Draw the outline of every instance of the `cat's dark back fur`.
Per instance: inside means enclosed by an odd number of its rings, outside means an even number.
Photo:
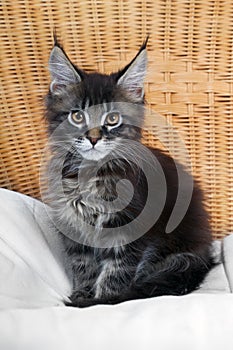
[[[50,57],[51,85],[46,100],[48,127],[53,140],[52,145],[53,155],[48,168],[49,182],[50,186],[48,195],[57,227],[63,235],[67,263],[66,268],[73,284],[73,292],[70,297],[72,305],[83,307],[100,303],[116,303],[126,300],[170,294],[175,295],[182,295],[197,289],[214,263],[211,254],[211,236],[208,215],[204,207],[202,192],[195,181],[190,203],[182,220],[170,234],[166,233],[166,227],[175,205],[180,185],[175,161],[159,149],[148,149],[148,153],[143,154],[137,144],[141,136],[144,100],[143,84],[146,68],[146,41],[135,57],[122,71],[108,75],[96,73],[88,74],[72,64],[57,40]],[[150,213],[157,212],[163,203],[163,208],[159,217],[147,231],[141,235],[126,229],[126,225],[137,219],[146,204],[149,192],[157,188],[150,209]],[[117,183],[124,179],[129,180],[134,189],[133,197],[124,208],[117,212],[111,213],[108,208],[117,197]],[[150,163],[154,156],[163,170],[167,191],[164,205],[162,188],[160,192],[161,175],[159,171],[154,171],[153,189],[149,185],[140,165]],[[118,229],[117,234],[123,237],[111,237],[112,246],[100,246],[104,229]],[[193,179],[179,164],[180,171],[189,179]],[[145,223],[138,222],[139,232]],[[128,185],[123,188],[127,197]],[[80,176],[83,182],[80,186]],[[106,236],[104,242],[109,242]],[[127,235],[132,234],[131,240]]]

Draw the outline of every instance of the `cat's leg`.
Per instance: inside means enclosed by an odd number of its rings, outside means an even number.
[[[126,284],[126,273],[122,259],[113,259],[109,260],[104,260],[101,265],[101,271],[95,283],[95,294],[94,298],[99,300],[101,298],[105,299],[108,297],[118,295],[121,288],[122,288],[122,284]]]
[[[81,307],[86,307],[98,304],[116,304],[123,301],[131,299],[132,298],[128,294],[129,287],[135,270],[135,268],[133,272],[123,259],[107,259],[102,261],[100,273],[96,279],[92,289],[93,293],[91,297],[82,296],[78,290],[71,295],[71,304],[68,303],[67,305]]]
[[[67,305],[75,305],[79,303],[79,300],[87,299],[91,299],[94,297],[95,291],[94,285],[97,277],[99,273],[99,268],[98,264],[94,261],[93,256],[88,254],[77,256],[76,253],[73,257],[69,256],[69,266],[70,274],[72,277],[73,286],[73,290],[70,297],[70,302],[67,303]]]
[[[140,263],[140,267],[136,273],[133,282],[131,286],[132,294],[134,294],[136,298],[142,298],[165,295],[183,295],[191,292],[198,288],[203,281],[207,273],[214,264],[213,260],[207,251],[202,254],[188,253],[184,253],[172,254],[168,256],[162,261],[155,263],[148,260]]]

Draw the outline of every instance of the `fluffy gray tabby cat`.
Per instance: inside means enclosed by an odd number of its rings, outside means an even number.
[[[51,145],[52,155],[48,168],[49,186],[49,199],[54,221],[63,238],[66,260],[66,269],[73,283],[73,290],[70,305],[83,307],[101,303],[112,304],[127,300],[164,295],[182,295],[197,289],[214,264],[211,255],[211,236],[207,213],[204,208],[202,193],[195,181],[191,200],[185,215],[177,227],[170,233],[166,234],[166,227],[176,201],[179,183],[176,164],[173,159],[158,149],[147,148],[144,152],[140,142],[144,115],[143,110],[145,103],[143,85],[147,63],[146,41],[142,46],[134,59],[124,68],[118,72],[108,75],[97,73],[88,73],[78,68],[70,61],[61,45],[56,40],[50,56],[49,67],[51,75],[51,84],[46,100],[48,128],[52,139]],[[140,221],[140,214],[145,206],[149,197],[152,198],[149,213],[146,220]],[[148,183],[145,168],[153,175],[152,185]],[[181,171],[186,179],[192,177],[180,166]],[[145,228],[152,218],[152,224]],[[164,193],[164,182],[167,188]],[[163,172],[164,180],[159,170]]]

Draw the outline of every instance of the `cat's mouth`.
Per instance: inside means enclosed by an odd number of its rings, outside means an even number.
[[[110,152],[110,150],[105,148],[106,147],[98,147],[97,145],[93,145],[88,148],[79,148],[78,151],[83,158],[88,160],[97,161],[101,160],[102,159],[107,156]]]
[[[98,161],[102,159],[108,155],[114,149],[116,145],[115,142],[110,142],[106,140],[102,139],[100,139],[93,144],[93,142],[90,142],[87,138],[83,138],[83,139],[78,140],[75,142],[78,153],[85,159],[93,161]]]

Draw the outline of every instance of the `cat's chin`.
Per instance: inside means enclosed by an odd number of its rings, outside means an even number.
[[[101,151],[101,152],[95,149],[91,149],[87,151],[79,151],[80,155],[85,159],[91,161],[96,161],[96,162],[101,160],[109,154],[110,153],[106,151],[106,152]]]

